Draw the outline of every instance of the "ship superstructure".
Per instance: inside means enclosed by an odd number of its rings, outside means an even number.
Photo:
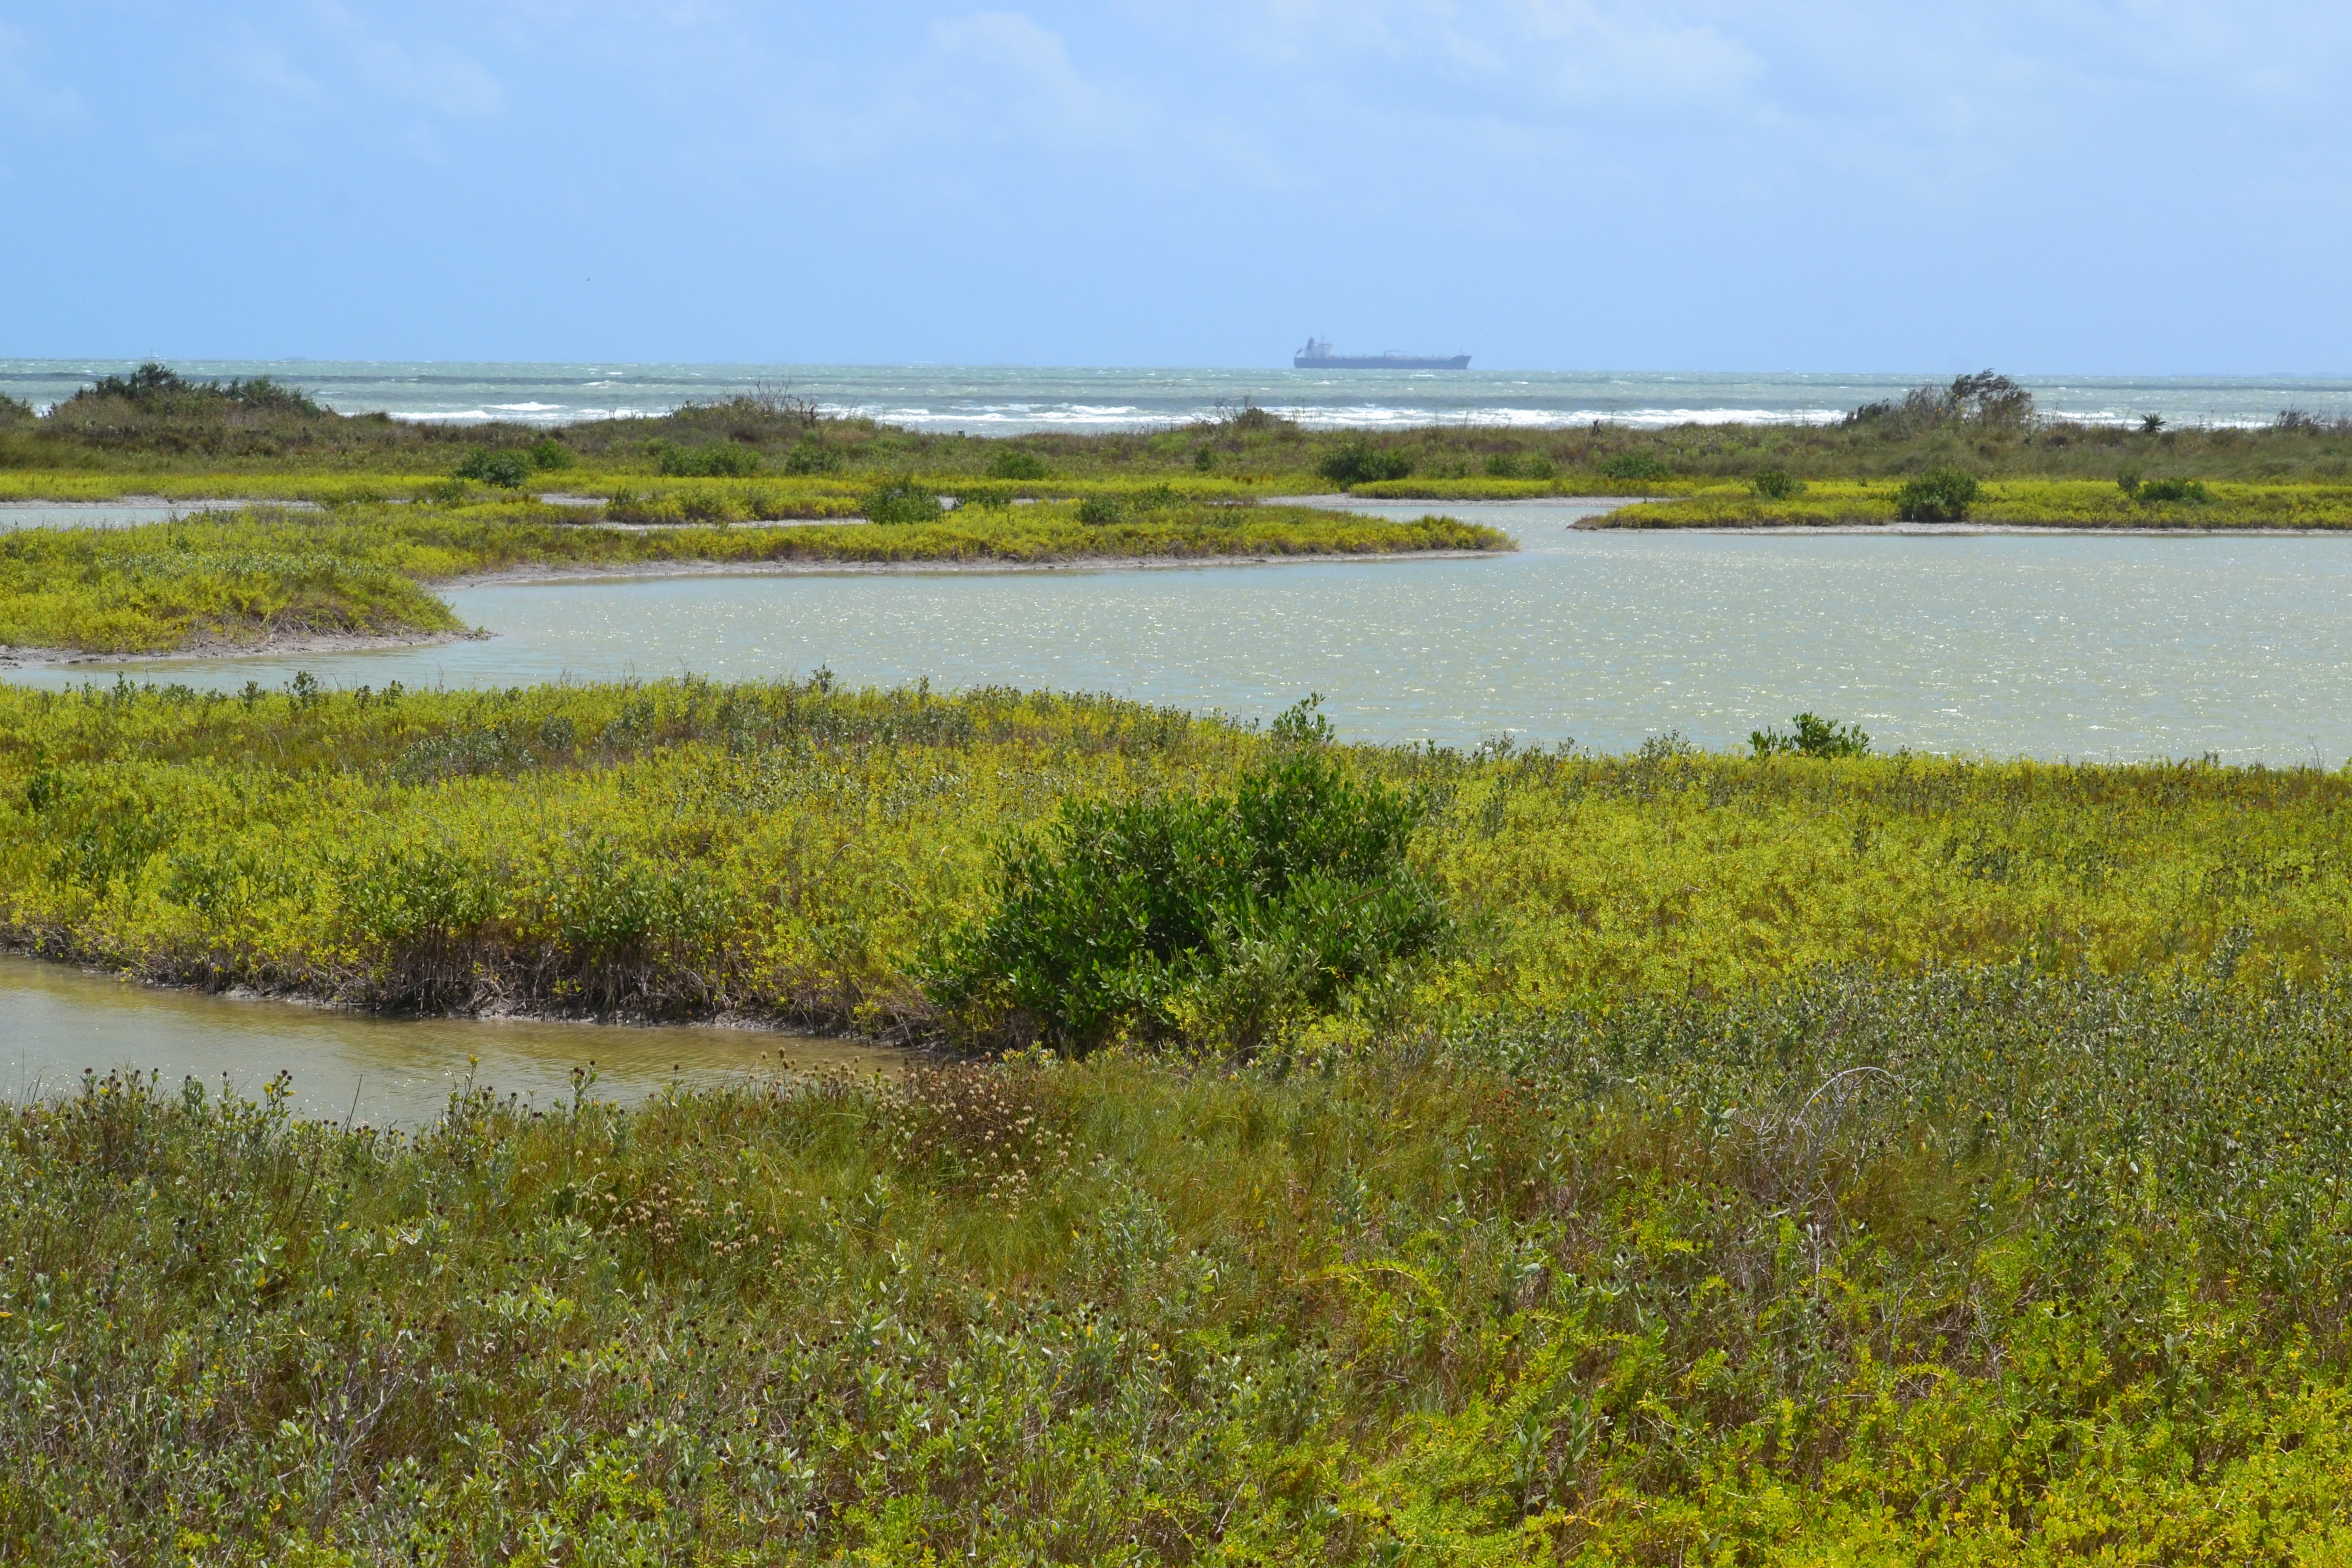
[[[1467,368],[1471,357],[1465,353],[1448,356],[1418,355],[1391,350],[1376,356],[1336,354],[1329,341],[1313,337],[1294,355],[1295,369],[1348,370],[1463,370]]]

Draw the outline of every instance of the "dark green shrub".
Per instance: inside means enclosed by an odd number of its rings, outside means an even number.
[[[2164,479],[2147,480],[2137,487],[2136,499],[2143,503],[2179,502],[2196,505],[2209,504],[2211,496],[2203,482],[2198,479]]]
[[[1090,526],[1112,526],[1129,520],[1129,506],[1120,497],[1108,495],[1095,495],[1081,499],[1076,510],[1077,521]]]
[[[1326,479],[1343,488],[1363,483],[1405,479],[1412,472],[1412,459],[1403,453],[1375,447],[1360,436],[1344,440],[1318,460],[1316,471]]]
[[[888,525],[919,524],[938,521],[943,510],[936,493],[910,480],[901,479],[867,492],[861,501],[861,513],[872,523]]]
[[[795,447],[783,459],[783,468],[788,474],[807,475],[836,472],[844,466],[845,459],[838,450],[815,440],[804,440]]]
[[[520,489],[531,478],[534,468],[530,457],[521,452],[476,447],[468,452],[453,470],[453,477],[473,480],[509,489]]]
[[[1538,453],[1501,452],[1490,455],[1486,460],[1485,470],[1489,477],[1507,479],[1549,479],[1555,477],[1556,469],[1550,458]]]
[[[1195,448],[1192,455],[1192,461],[1197,471],[1206,472],[1213,469],[1218,460],[1215,449],[1203,446]]]
[[[2135,470],[2126,469],[2118,473],[2116,480],[2118,488],[2127,499],[2135,500],[2138,499],[2142,481],[2139,474]]]
[[[534,442],[528,449],[527,455],[533,468],[542,471],[567,469],[575,466],[576,458],[571,448],[551,436]]]
[[[1937,466],[1908,480],[1899,488],[1895,498],[1897,519],[1908,521],[1956,521],[1964,520],[1981,491],[1979,479],[1962,469]]]
[[[1754,475],[1749,481],[1751,491],[1760,500],[1774,501],[1790,500],[1804,493],[1806,487],[1803,482],[1783,469],[1768,469]]]
[[[1047,477],[1046,465],[1034,454],[1020,447],[1001,447],[991,455],[986,470],[988,477],[999,479],[1020,481],[1038,480]]]
[[[1671,465],[1653,454],[1645,452],[1627,452],[1612,455],[1595,465],[1595,470],[1603,477],[1623,480],[1646,481],[1668,477],[1672,471]]]
[[[664,442],[656,442],[651,448],[658,472],[666,476],[709,478],[741,477],[758,473],[762,465],[757,450],[732,443],[681,447]]]
[[[0,393],[0,429],[14,426],[30,426],[37,420],[34,411],[29,403]]]
[[[1800,713],[1791,719],[1792,730],[1786,732],[1771,728],[1752,731],[1750,741],[1754,754],[1759,758],[1779,755],[1799,755],[1814,758],[1857,757],[1868,752],[1869,736],[1856,725],[1843,723],[1808,713]]]
[[[1005,510],[1010,508],[1014,499],[1010,490],[1003,487],[984,485],[968,485],[960,488],[956,493],[957,508],[976,508],[987,510]]]
[[[1274,753],[1243,775],[1231,795],[1066,802],[1053,825],[1004,854],[993,873],[993,910],[958,931],[926,970],[930,996],[976,1035],[1044,1038],[1066,1050],[1084,1051],[1127,1029],[1249,1048],[1296,1020],[1329,1007],[1349,986],[1434,946],[1448,923],[1434,888],[1407,863],[1407,844],[1423,811],[1420,800],[1378,780],[1355,778],[1330,752],[1328,726],[1304,703],[1277,725]]]

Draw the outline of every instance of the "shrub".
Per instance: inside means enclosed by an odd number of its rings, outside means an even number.
[[[1000,448],[992,454],[986,468],[987,477],[999,479],[1021,481],[1037,480],[1047,477],[1047,467],[1036,454],[1021,448],[1008,447]]]
[[[28,425],[34,423],[36,416],[30,404],[5,394],[0,394],[0,429],[16,425]]]
[[[1192,457],[1192,461],[1196,470],[1205,472],[1213,469],[1217,462],[1217,454],[1213,448],[1203,446],[1194,448]]]
[[[1361,483],[1400,479],[1411,476],[1413,463],[1404,453],[1376,447],[1360,436],[1344,440],[1318,461],[1316,471],[1326,479],[1345,489]]]
[[[1895,498],[1897,519],[1908,521],[1963,521],[1979,496],[1981,485],[1974,475],[1954,468],[1937,466],[1901,485]]]
[[[468,452],[453,470],[453,478],[469,479],[509,489],[520,489],[530,479],[534,470],[532,459],[526,453],[478,447]]]
[[[2195,505],[2208,504],[2212,498],[2201,480],[2177,479],[2149,479],[2137,486],[2135,499],[2143,503],[2180,502]]]
[[[542,471],[567,469],[575,466],[576,457],[567,446],[551,436],[536,441],[528,448],[527,455],[533,468]]]
[[[1596,471],[1603,477],[1618,479],[1639,481],[1652,480],[1670,476],[1672,469],[1671,465],[1653,454],[1643,452],[1628,452],[1612,455],[1595,465]]]
[[[1311,698],[1277,722],[1274,754],[1241,775],[1233,795],[1065,801],[1053,826],[1003,855],[993,875],[993,910],[952,935],[926,973],[930,995],[977,1035],[1039,1036],[1080,1053],[1129,1028],[1249,1048],[1308,1014],[1328,1009],[1347,988],[1436,944],[1447,923],[1435,889],[1407,863],[1407,844],[1423,812],[1420,799],[1376,779],[1358,779],[1335,758]]]
[[[1803,482],[1783,469],[1765,469],[1749,479],[1750,490],[1760,500],[1774,501],[1790,500],[1804,493],[1806,487]]]
[[[845,459],[838,450],[815,439],[801,441],[783,459],[783,468],[788,474],[807,475],[836,472],[843,467]]]
[[[957,508],[977,508],[988,510],[1005,510],[1010,508],[1014,499],[1010,491],[1003,487],[984,485],[968,485],[960,488],[956,493]]]
[[[1549,479],[1555,477],[1556,469],[1550,458],[1543,455],[1511,452],[1491,454],[1485,463],[1485,470],[1489,477],[1507,479]]]
[[[685,447],[656,441],[651,448],[658,472],[666,476],[711,478],[748,476],[759,472],[762,465],[759,454],[750,447],[730,443]]]
[[[1109,495],[1095,495],[1081,499],[1076,510],[1077,521],[1090,526],[1111,526],[1129,521],[1129,507],[1121,498]]]
[[[892,481],[866,493],[861,501],[861,511],[869,522],[886,525],[920,524],[938,521],[943,510],[939,495],[908,479]]]
[[[1855,757],[1868,752],[1869,736],[1856,725],[1843,723],[1808,713],[1796,714],[1791,720],[1792,731],[1785,732],[1772,728],[1751,731],[1750,742],[1755,756],[1761,758],[1778,755],[1799,755],[1814,758]]]

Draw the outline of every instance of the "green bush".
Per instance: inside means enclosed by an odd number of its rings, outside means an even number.
[[[1318,461],[1316,471],[1326,479],[1345,489],[1361,483],[1400,479],[1409,477],[1413,469],[1411,458],[1403,453],[1375,447],[1360,436],[1344,440]]]
[[[1047,477],[1046,465],[1035,454],[1021,448],[1009,447],[998,449],[991,456],[986,471],[989,478],[1000,479],[1020,481],[1038,480]]]
[[[1794,715],[1790,732],[1769,728],[1751,732],[1750,741],[1754,754],[1759,758],[1780,755],[1799,755],[1814,758],[1858,757],[1868,752],[1869,736],[1856,725],[1843,723],[1807,712]]]
[[[532,460],[526,453],[477,447],[470,451],[453,471],[454,478],[474,480],[509,489],[520,489],[530,479],[534,470]]]
[[[682,447],[657,440],[651,448],[658,472],[666,476],[712,478],[748,476],[759,472],[762,465],[757,450],[732,443]]]
[[[1895,498],[1897,519],[1907,521],[1956,521],[1965,520],[1980,492],[1980,483],[1975,476],[1958,468],[1937,466],[1902,484]]]
[[[844,466],[844,458],[837,449],[814,439],[802,441],[782,460],[786,473],[803,476],[836,472]]]
[[[956,493],[957,508],[974,508],[994,510],[1010,509],[1014,498],[1010,490],[1001,486],[981,485],[967,485],[959,488]]]
[[[528,449],[528,458],[533,468],[542,471],[568,469],[575,466],[576,458],[571,448],[551,436],[534,442]]]
[[[940,498],[935,492],[909,479],[894,480],[866,493],[861,501],[860,510],[869,522],[888,525],[918,524],[938,521],[943,510]]]
[[[1637,481],[1646,481],[1668,477],[1672,472],[1671,465],[1653,454],[1643,452],[1626,452],[1612,456],[1595,465],[1596,472],[1609,479]]]
[[[1117,525],[1129,520],[1129,505],[1121,498],[1109,495],[1095,495],[1081,499],[1076,510],[1077,520],[1084,524],[1098,527]]]
[[[1080,1053],[1128,1029],[1249,1048],[1286,1024],[1330,1007],[1347,987],[1434,945],[1447,925],[1435,887],[1407,863],[1408,842],[1424,810],[1419,798],[1376,779],[1360,779],[1336,761],[1310,700],[1278,721],[1273,754],[1242,773],[1232,795],[1160,795],[1119,801],[1066,799],[1052,827],[1005,853],[994,875],[992,912],[958,931],[927,971],[929,994],[975,1037],[1041,1037]]]
[[[2211,498],[2203,481],[2195,479],[2170,479],[2147,480],[2137,487],[2136,499],[2143,503],[2180,502],[2196,505],[2209,504]]]
[[[1806,487],[1803,482],[1783,469],[1768,469],[1754,475],[1749,481],[1750,490],[1760,500],[1776,501],[1793,499],[1804,493]]]

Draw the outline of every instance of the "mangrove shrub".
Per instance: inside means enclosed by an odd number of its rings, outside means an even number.
[[[1980,491],[1980,484],[1975,476],[1957,468],[1935,467],[1903,484],[1896,492],[1895,504],[1897,520],[1908,521],[1956,521],[1965,520]]]
[[[914,481],[903,479],[887,483],[867,493],[861,500],[860,510],[870,522],[887,525],[913,524],[938,521],[942,510],[939,495]]]
[[[993,874],[993,911],[954,933],[929,973],[930,994],[972,1034],[1042,1037],[1080,1053],[1126,1029],[1250,1047],[1284,1024],[1330,1007],[1348,986],[1433,946],[1447,923],[1435,888],[1407,863],[1407,844],[1424,810],[1417,795],[1343,768],[1328,745],[1328,729],[1304,703],[1279,721],[1271,754],[1240,774],[1231,794],[1065,800],[1054,823],[1005,853]]]
[[[1322,458],[1317,465],[1317,472],[1327,480],[1344,488],[1361,483],[1402,479],[1412,472],[1412,459],[1403,453],[1374,447],[1360,437],[1345,439]]]
[[[535,469],[531,458],[523,453],[508,450],[498,451],[478,447],[470,451],[453,469],[453,478],[473,480],[509,489],[520,489],[529,480]]]
[[[1860,727],[1805,712],[1793,716],[1790,732],[1769,727],[1751,732],[1750,742],[1755,756],[1792,755],[1820,758],[1861,756],[1868,752],[1869,737]]]

